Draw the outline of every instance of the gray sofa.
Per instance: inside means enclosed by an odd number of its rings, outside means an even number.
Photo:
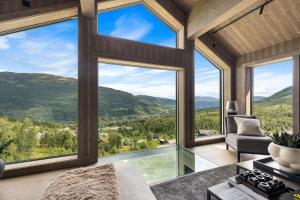
[[[269,155],[268,151],[268,147],[272,139],[266,136],[256,136],[238,135],[237,132],[237,125],[233,117],[250,118],[255,119],[256,117],[252,115],[251,116],[243,115],[230,115],[226,117],[226,150],[227,148],[227,151],[229,146],[234,149],[237,153],[237,162],[240,162],[240,154],[243,153],[252,154],[256,154]]]

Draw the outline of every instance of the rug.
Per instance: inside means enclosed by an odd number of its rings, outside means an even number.
[[[206,193],[206,189],[212,186],[226,181],[228,177],[236,175],[236,165],[229,165],[217,168],[206,171],[191,174],[181,177],[165,182],[161,183],[151,186],[151,189],[157,199],[158,200],[206,200],[207,198]]]
[[[61,175],[53,182],[49,186],[46,190],[44,196],[41,200],[121,200],[120,195],[118,187],[118,184],[115,167],[110,163],[109,165],[97,166],[82,168],[77,169],[69,171]]]

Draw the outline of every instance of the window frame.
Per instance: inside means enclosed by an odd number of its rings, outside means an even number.
[[[124,1],[117,1],[115,6],[110,6],[109,2],[98,3],[98,8],[97,17],[102,12],[108,12],[110,11],[128,7],[137,5],[141,5],[149,12],[153,15],[176,34],[176,39],[175,48],[184,49],[184,26],[180,22],[167,12],[166,12],[164,8],[156,2],[151,0],[130,0],[130,2],[128,3]],[[181,80],[179,73],[183,70],[179,67],[173,67],[161,65],[155,65],[143,63],[117,60],[98,57],[98,63],[114,64],[128,66],[143,68],[158,69],[162,70],[175,71],[176,73],[175,79],[176,87],[176,98],[175,100],[176,108],[175,112],[176,116],[176,123],[175,127],[176,131],[175,136],[176,134],[176,145],[180,145],[179,139],[180,137],[180,128],[181,128],[179,116],[180,114],[184,115],[180,111],[179,106],[181,106],[179,101],[180,97],[179,89]],[[169,15],[165,17],[159,14],[159,11],[164,11],[164,13]],[[98,31],[97,29],[97,35],[102,35]],[[149,43],[149,45],[155,45],[159,46],[161,45],[153,44]],[[136,41],[135,42],[142,43],[144,42]],[[161,46],[164,47],[171,48],[173,47]],[[99,67],[98,72],[99,74]]]
[[[7,21],[0,21],[0,25],[5,28],[0,30],[0,35],[4,35],[21,31],[64,21],[77,17],[78,19],[78,115],[83,115],[82,111],[89,113],[91,106],[80,106],[80,101],[86,101],[91,102],[91,100],[87,100],[82,92],[87,83],[91,88],[95,88],[93,77],[88,73],[83,73],[85,64],[90,65],[87,67],[91,69],[92,65],[98,62],[98,58],[93,57],[86,47],[89,43],[89,39],[97,32],[95,23],[98,19],[88,19],[81,14],[78,4],[75,4],[67,4],[60,7],[51,6],[40,9],[43,14],[29,10],[28,12],[20,13],[16,16],[4,16],[10,19]],[[94,116],[89,116],[82,121],[83,116],[78,118],[78,149],[76,158],[73,156],[61,157],[65,159],[54,158],[39,160],[23,163],[12,164],[7,166],[3,176],[4,178],[13,177],[73,167],[78,167],[96,163],[98,159],[98,153],[95,157],[97,149],[91,139],[97,135],[92,129],[95,129],[92,123]],[[185,18],[180,13],[176,13],[177,18],[171,14],[174,14],[172,9],[167,9],[162,5],[156,1],[152,0],[131,0],[126,1],[118,0],[114,2],[107,1],[97,2],[99,12],[104,9],[113,9],[128,5],[128,1],[132,3],[142,3],[156,16],[175,31],[177,35],[177,48],[184,49],[185,39],[185,26],[184,28]],[[182,88],[183,80],[182,73],[184,70],[181,65],[176,68],[177,74],[176,78],[177,104],[184,108],[184,101],[178,102],[182,95],[178,94],[179,86]],[[182,127],[184,125],[177,114],[177,124],[176,129],[177,135],[177,141],[183,133]],[[185,114],[180,111],[181,115],[185,117]],[[95,93],[90,97],[94,99]],[[82,127],[80,131],[79,126],[83,126]],[[84,138],[83,135],[89,135]],[[86,56],[91,58],[84,58]],[[163,68],[166,66],[159,66]],[[84,27],[89,29],[88,31]],[[179,112],[177,107],[177,113]],[[168,69],[171,67],[167,66]]]
[[[54,169],[59,169],[74,166],[74,167],[79,166],[81,162],[78,156],[79,154],[79,147],[77,147],[77,153],[68,155],[61,155],[53,156],[42,158],[35,158],[27,160],[23,160],[11,162],[7,162],[5,171],[3,175],[4,178],[30,174],[33,173],[37,173],[47,171]],[[0,37],[10,34],[17,33],[24,31],[43,27],[64,22],[78,18],[75,14],[74,9],[71,9],[73,14],[67,13],[65,17],[58,19],[46,21],[39,23],[34,24],[27,26],[21,26],[17,28],[0,32]],[[79,79],[79,64],[78,62],[77,67],[78,74],[77,78]],[[77,128],[80,122],[78,118],[77,123]],[[77,96],[79,99],[79,93],[77,89]],[[79,30],[79,22],[77,22],[78,26],[77,27]],[[77,142],[79,143],[78,137]],[[61,11],[57,11],[58,13]],[[55,13],[57,12],[52,12]],[[79,88],[79,83],[78,86]]]
[[[201,49],[197,48],[195,48],[195,51],[200,54],[219,71],[219,100],[220,98],[219,106],[220,118],[219,116],[220,128],[220,134],[211,138],[209,137],[205,138],[196,140],[196,136],[194,139],[195,145],[204,145],[213,142],[214,140],[218,140],[217,141],[224,138],[225,134],[225,129],[224,122],[225,118],[224,113],[224,69],[211,60]],[[195,73],[194,71],[194,75],[195,77]],[[195,96],[194,94],[194,98],[195,100]],[[195,68],[196,70],[196,65]],[[194,117],[195,119],[195,114]]]
[[[291,75],[292,81],[292,85],[291,87],[293,88],[292,93],[292,108],[293,106],[292,113],[293,114],[292,129],[293,133],[297,127],[297,120],[295,120],[295,115],[296,109],[294,109],[295,105],[295,102],[297,105],[297,102],[294,97],[295,93],[295,84],[299,78],[295,72],[297,67],[295,63],[296,63],[296,58],[294,57],[286,56],[284,57],[279,59],[275,59],[267,62],[259,62],[254,65],[252,65],[246,66],[246,88],[249,88],[250,95],[246,95],[246,110],[246,114],[253,115],[254,115],[254,69],[259,67],[263,67],[261,66],[264,65],[282,62],[289,60],[291,60],[293,65],[292,68],[292,77]],[[247,96],[250,96],[250,98],[248,97]]]

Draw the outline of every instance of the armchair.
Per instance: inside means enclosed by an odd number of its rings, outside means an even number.
[[[241,153],[254,154],[269,155],[268,150],[268,146],[271,142],[271,138],[264,136],[256,136],[238,135],[237,132],[237,125],[233,117],[248,118],[256,119],[256,116],[250,115],[252,116],[242,115],[230,115],[228,116],[227,116],[225,121],[226,125],[226,149],[228,150],[229,146],[237,152],[237,162],[240,162],[240,155]]]

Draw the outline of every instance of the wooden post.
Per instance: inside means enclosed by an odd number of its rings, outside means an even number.
[[[195,94],[195,81],[194,61],[195,41],[193,40],[186,40],[185,44],[186,56],[185,77],[185,92],[184,96],[185,100],[185,147],[190,147],[194,146],[195,138],[194,128],[195,114],[194,102]]]
[[[79,11],[78,21],[79,25],[79,37],[78,46],[79,44],[78,61],[79,65],[78,70],[78,135],[78,158],[81,164],[89,164],[97,162],[98,158],[98,61],[97,57],[93,57],[90,51],[93,42],[92,38],[97,34],[97,17],[96,13],[97,5],[95,0],[94,8],[95,10],[95,15],[92,17],[86,17]]]
[[[253,68],[251,67],[246,67],[246,72],[245,89],[245,93],[246,113],[247,115],[251,115],[253,110],[253,78]]]
[[[299,132],[300,130],[300,108],[299,104],[300,96],[300,54],[293,56],[293,133],[296,134],[300,134]]]

